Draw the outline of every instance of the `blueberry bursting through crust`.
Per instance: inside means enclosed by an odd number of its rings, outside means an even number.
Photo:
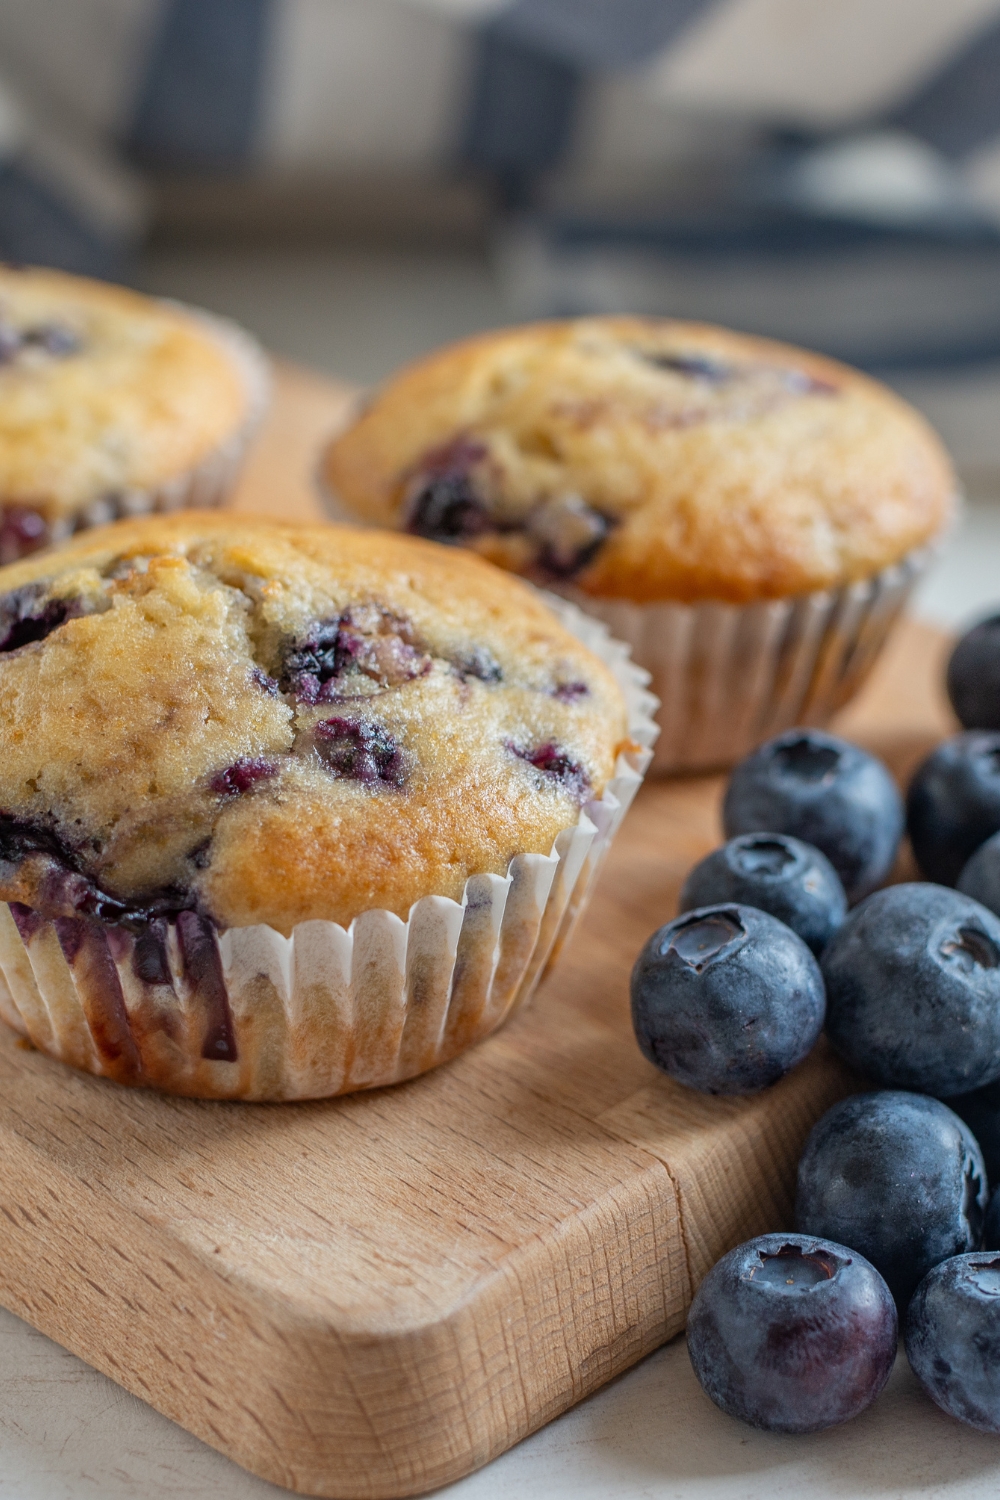
[[[576,493],[561,494],[541,500],[519,521],[506,521],[494,512],[487,494],[489,457],[485,444],[463,436],[425,454],[408,481],[404,505],[408,532],[443,544],[466,544],[488,533],[523,532],[534,547],[534,573],[542,580],[570,579],[591,562],[613,526],[613,520],[589,505]]]

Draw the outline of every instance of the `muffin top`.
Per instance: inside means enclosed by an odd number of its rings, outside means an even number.
[[[19,901],[47,916],[91,914],[125,924],[193,908],[222,928],[265,922],[288,935],[297,922],[315,918],[347,923],[368,908],[387,908],[404,918],[413,902],[432,893],[459,899],[470,874],[505,871],[517,852],[546,852],[610,778],[626,732],[623,700],[614,678],[526,586],[472,556],[403,536],[330,527],[302,528],[192,513],[130,521],[85,533],[54,551],[0,570],[0,899]]]
[[[244,377],[229,353],[194,315],[127,290],[51,270],[0,268],[0,507],[26,507],[49,520],[77,512],[92,502],[155,486],[196,466],[244,421],[248,399]]]
[[[792,347],[703,325],[640,318],[594,318],[532,325],[485,335],[442,350],[398,373],[326,453],[322,477],[336,499],[367,520],[466,547],[538,582],[569,582],[586,594],[644,601],[717,599],[739,603],[787,596],[855,581],[894,563],[937,533],[950,515],[955,482],[943,448],[923,418],[884,386],[842,365]]]

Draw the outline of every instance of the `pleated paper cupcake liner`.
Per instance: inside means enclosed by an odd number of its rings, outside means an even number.
[[[75,513],[46,520],[39,512],[38,522],[45,530],[34,537],[28,532],[20,542],[19,533],[34,514],[21,506],[0,507],[0,562],[7,563],[47,545],[55,545],[77,532],[124,518],[191,508],[211,508],[223,503],[234,486],[250,444],[269,406],[271,387],[270,364],[264,352],[251,335],[230,320],[178,303],[169,303],[195,320],[220,347],[238,369],[245,393],[244,415],[238,427],[194,466],[151,487],[133,487],[97,498]]]
[[[193,911],[152,922],[138,933],[85,918],[47,920],[25,906],[0,904],[0,1016],[41,1050],[73,1066],[129,1084],[154,1086],[178,1094],[222,1099],[285,1100],[326,1097],[401,1081],[435,1067],[487,1036],[524,1004],[570,937],[622,818],[641,782],[656,734],[647,674],[630,662],[627,648],[610,638],[605,627],[559,599],[549,601],[564,624],[609,665],[626,697],[631,747],[620,755],[610,784],[556,840],[550,854],[519,853],[503,875],[481,874],[468,879],[460,902],[432,894],[415,903],[405,921],[387,910],[365,911],[347,929],[328,921],[301,922],[288,938],[264,924],[218,932]]]
[[[867,579],[841,588],[742,606],[716,602],[636,604],[625,600],[591,597],[567,585],[558,592],[601,621],[629,647],[634,661],[650,672],[652,690],[660,701],[660,735],[650,767],[651,775],[728,768],[765,740],[793,725],[822,725],[857,692],[865,680],[914,587],[937,552],[928,545]]]

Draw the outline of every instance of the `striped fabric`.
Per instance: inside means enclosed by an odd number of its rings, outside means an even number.
[[[118,268],[143,229],[143,173],[325,174],[469,170],[495,182],[501,202],[538,213],[539,245],[587,231],[565,204],[587,200],[592,243],[633,244],[669,258],[684,233],[737,248],[766,240],[776,253],[801,257],[811,236],[830,248],[824,226],[868,238],[960,234],[988,242],[1000,223],[1000,0],[652,0],[5,0],[0,9],[0,253],[108,272]],[[677,205],[663,184],[710,181],[716,185],[710,214]]]

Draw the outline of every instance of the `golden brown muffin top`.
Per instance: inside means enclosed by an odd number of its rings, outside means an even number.
[[[0,507],[25,506],[50,520],[134,489],[149,489],[192,469],[240,426],[247,412],[248,396],[243,374],[206,324],[186,311],[127,290],[55,271],[0,266]]]
[[[331,527],[302,528],[194,513],[124,522],[82,534],[55,551],[0,569],[0,895],[52,916],[87,914],[122,922],[194,908],[223,928],[265,922],[284,933],[313,917],[347,923],[369,908],[387,908],[404,918],[413,902],[430,893],[460,899],[466,879],[477,872],[504,873],[515,853],[549,853],[556,838],[605,787],[626,732],[623,699],[611,674],[523,584],[476,558],[409,537]]]
[[[498,564],[538,581],[569,581],[589,595],[648,601],[716,599],[744,603],[837,586],[871,575],[924,544],[942,528],[951,513],[955,482],[945,451],[924,419],[886,387],[846,366],[793,347],[704,325],[643,318],[590,318],[537,324],[481,336],[436,352],[393,377],[324,457],[323,480],[345,507],[369,521],[469,547]]]

